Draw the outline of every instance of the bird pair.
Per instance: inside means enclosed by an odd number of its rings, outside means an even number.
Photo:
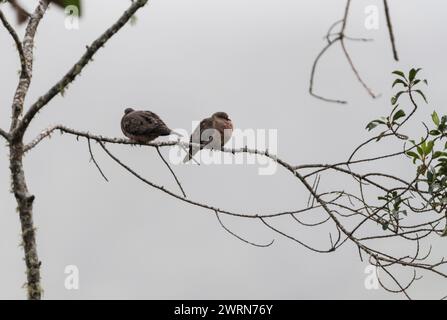
[[[200,150],[204,148],[209,149],[220,149],[230,140],[233,129],[233,124],[227,113],[223,112],[216,112],[211,117],[203,119],[198,126],[193,132],[190,137],[190,144],[188,153],[184,159],[185,163],[192,159],[195,154]],[[127,107],[121,120],[121,128],[124,135],[130,139],[138,143],[147,143],[161,136],[167,136],[172,134],[182,136],[169,128],[158,115],[150,111],[138,111]]]

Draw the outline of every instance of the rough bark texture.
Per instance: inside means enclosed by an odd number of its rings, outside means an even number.
[[[42,292],[40,281],[40,267],[41,263],[38,257],[36,242],[35,229],[33,221],[33,208],[34,196],[29,192],[25,177],[23,166],[24,149],[23,140],[23,136],[24,132],[15,133],[14,131],[20,122],[20,117],[24,108],[25,99],[31,83],[34,54],[34,40],[38,26],[44,14],[48,7],[48,1],[41,0],[30,19],[25,32],[22,49],[18,51],[22,61],[22,70],[17,88],[14,97],[12,107],[12,115],[9,140],[10,158],[10,166],[12,186],[12,192],[14,193],[17,203],[17,209],[20,218],[22,239],[22,245],[24,249],[27,279],[26,284],[28,299],[33,300],[41,300]]]
[[[34,195],[29,193],[23,168],[23,157],[24,153],[22,141],[12,142],[10,146],[10,166],[12,182],[12,189],[18,205],[18,210],[20,218],[22,235],[22,244],[24,248],[27,278],[27,287],[28,299],[35,300],[41,298],[40,271],[40,267],[41,263],[38,257],[36,244],[35,229],[33,221],[33,209]]]

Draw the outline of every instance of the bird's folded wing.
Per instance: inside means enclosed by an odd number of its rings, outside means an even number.
[[[151,119],[140,114],[131,114],[131,115],[124,117],[122,123],[123,129],[128,133],[135,135],[144,135],[152,131],[157,128],[157,124]]]
[[[212,138],[208,136],[206,136],[206,131],[213,128],[213,122],[211,118],[205,118],[207,119],[203,119],[193,132],[190,138],[190,142],[195,144],[199,144],[202,146],[194,145],[190,145],[189,149],[189,153],[190,157],[191,157],[207,144],[212,140]]]

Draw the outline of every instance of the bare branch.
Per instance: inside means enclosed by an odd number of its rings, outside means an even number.
[[[14,97],[12,107],[12,119],[10,128],[11,134],[14,137],[13,131],[16,127],[19,121],[19,118],[23,111],[24,102],[31,82],[33,65],[34,38],[40,22],[48,7],[48,0],[40,0],[36,9],[32,15],[26,28],[23,44],[24,71],[21,75],[19,81]]]
[[[313,63],[312,69],[311,72],[309,88],[309,93],[316,98],[322,100],[326,102],[331,102],[333,103],[346,104],[347,102],[348,101],[326,98],[314,92],[314,85],[315,77],[317,66],[321,58],[332,45],[337,41],[339,41],[339,39],[336,40],[328,43],[320,52],[317,56]]]
[[[1,136],[7,140],[8,142],[10,138],[10,137],[8,133],[2,129],[0,127],[0,136]]]
[[[368,86],[365,82],[360,75],[360,74],[355,66],[349,53],[346,47],[346,45],[343,38],[341,38],[340,41],[343,51],[348,62],[350,66],[358,81],[364,88],[373,99],[377,98],[377,96]]]
[[[7,20],[2,11],[0,9],[0,19],[4,26],[7,30],[13,39],[17,48],[21,64],[21,77],[26,78],[24,77],[28,77],[26,63],[25,55],[24,53],[22,44],[15,30],[14,29]]]
[[[216,210],[215,213],[219,223],[223,229],[236,238],[246,243],[256,247],[267,247],[271,246],[274,242],[274,238],[270,243],[266,244],[259,244],[251,242],[239,236],[226,227],[221,220],[221,219],[218,212]]]
[[[159,149],[159,147],[156,147],[157,152],[160,157],[164,163],[166,165],[173,176],[182,193],[185,198],[187,197],[181,184],[179,180],[173,170],[169,164],[165,159],[161,153]]]
[[[96,160],[93,153],[91,146],[90,139],[87,139],[88,145],[89,153],[91,157],[91,159],[94,163],[99,172],[106,182],[110,182],[109,181],[103,172]]]
[[[371,39],[359,38],[351,37],[346,35],[346,30],[348,19],[349,11],[351,4],[351,0],[347,0],[344,13],[343,19],[337,21],[331,25],[326,35],[327,44],[318,54],[314,60],[310,76],[309,93],[316,98],[328,102],[342,104],[346,104],[348,101],[335,99],[327,98],[317,94],[314,91],[314,83],[316,70],[318,63],[331,46],[338,42],[340,42],[343,52],[352,70],[358,81],[365,89],[372,98],[377,98],[377,96],[369,87],[362,78],[355,65],[347,49],[345,40],[361,41],[364,42],[371,41]],[[338,32],[333,32],[333,29],[339,25],[341,23],[341,30]]]
[[[394,56],[395,61],[399,61],[399,59],[396,47],[395,40],[391,18],[389,10],[388,2],[387,0],[383,0],[385,13],[389,35],[393,53],[393,58]]]
[[[98,50],[104,46],[131,18],[136,12],[148,2],[148,0],[136,0],[132,4],[115,23],[90,45],[82,57],[74,65],[61,80],[60,80],[45,94],[38,99],[30,108],[24,116],[17,129],[15,134],[19,136],[23,136],[24,132],[38,112],[50,102],[53,98],[67,87],[67,85],[74,81],[84,68],[91,60]]]

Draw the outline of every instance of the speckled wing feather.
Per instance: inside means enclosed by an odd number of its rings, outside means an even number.
[[[152,135],[165,135],[170,133],[170,129],[166,125],[155,113],[148,111],[135,111],[125,116],[122,120],[122,129],[126,132],[131,135],[137,136]]]

